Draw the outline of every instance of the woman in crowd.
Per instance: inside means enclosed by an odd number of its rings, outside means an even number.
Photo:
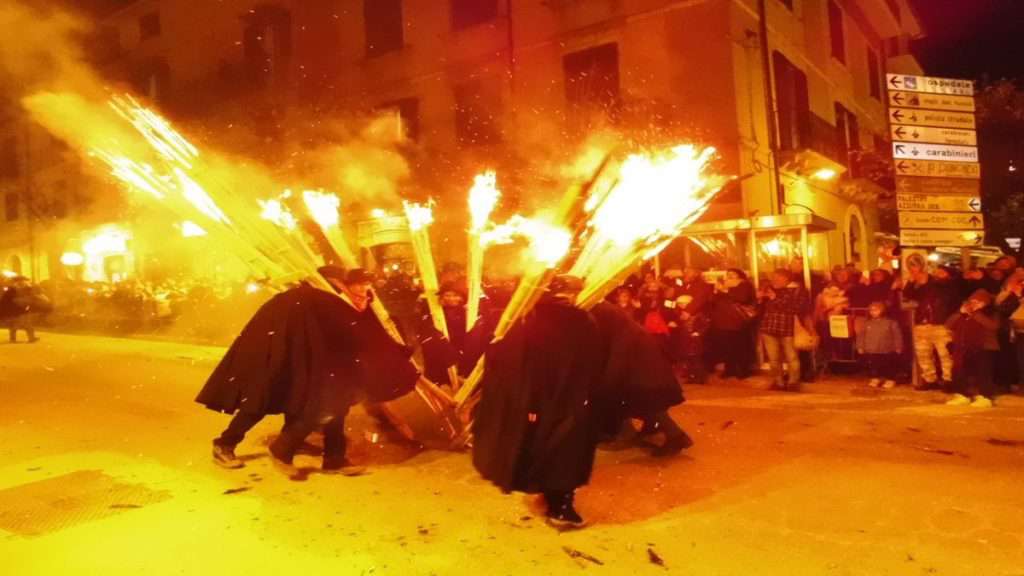
[[[757,300],[755,290],[744,271],[736,269],[729,269],[724,277],[716,284],[711,307],[711,322],[709,354],[709,360],[712,366],[724,361],[725,367],[724,376],[744,379],[750,376],[754,362],[754,349],[753,326],[757,311]]]

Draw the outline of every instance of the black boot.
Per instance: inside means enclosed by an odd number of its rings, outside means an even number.
[[[678,434],[667,437],[664,444],[652,450],[652,456],[659,458],[667,457],[676,455],[693,445],[693,440],[684,431],[680,430]]]
[[[574,492],[549,492],[544,495],[548,506],[547,515],[547,523],[554,528],[560,531],[574,530],[585,527],[586,523],[575,509],[573,504],[574,498]]]
[[[219,466],[230,469],[236,469],[244,467],[244,463],[235,455],[234,450],[235,446],[217,444],[216,440],[213,444],[212,454],[214,462]]]

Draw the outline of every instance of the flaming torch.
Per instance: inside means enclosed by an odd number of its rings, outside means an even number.
[[[474,184],[469,193],[469,202],[471,218],[468,241],[467,278],[468,287],[466,329],[472,330],[479,315],[479,306],[482,293],[482,284],[483,262],[485,246],[481,235],[487,227],[492,213],[500,196],[500,192],[496,184],[496,173],[491,170],[475,177]]]

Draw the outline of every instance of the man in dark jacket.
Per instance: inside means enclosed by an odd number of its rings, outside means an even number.
[[[26,333],[27,340],[30,344],[38,341],[35,332],[35,320],[38,315],[49,310],[49,302],[37,287],[32,285],[28,278],[21,276],[17,276],[12,279],[11,286],[6,289],[0,297],[0,319],[4,319],[8,322],[10,342],[15,343],[17,339],[17,333],[20,329]]]
[[[417,335],[422,349],[425,375],[430,381],[440,384],[450,382],[449,371],[461,366],[467,338],[466,321],[465,290],[455,282],[440,286],[439,296],[448,331],[448,339],[434,326],[433,319],[425,304],[421,306],[420,319],[417,328]]]
[[[946,325],[946,321],[959,305],[957,281],[952,270],[940,269],[934,277],[922,269],[912,269],[910,273],[910,280],[904,289],[904,297],[917,304],[913,337],[916,358],[921,370],[922,383],[917,388],[922,389],[935,389],[940,387],[940,379],[947,382],[952,380],[953,368],[953,360],[949,350],[952,339],[952,333]],[[936,353],[940,359],[941,375],[937,372],[934,357]]]
[[[270,449],[275,462],[292,476],[291,462],[295,452],[313,428],[324,426],[324,471],[355,473],[345,457],[344,419],[350,407],[365,395],[372,401],[385,402],[410,392],[418,376],[401,347],[391,339],[369,309],[371,277],[359,268],[346,273],[334,267],[323,267],[320,272],[340,294],[332,294],[304,283],[272,298],[253,317],[225,355],[196,400],[211,409],[236,414],[226,430],[214,442],[213,455],[216,463],[229,468],[242,467],[233,450],[247,432],[267,414],[285,414],[286,424]]]
[[[675,375],[671,362],[658,342],[624,310],[612,303],[600,302],[591,311],[599,329],[602,342],[601,356],[606,359],[602,382],[593,402],[602,414],[602,429],[607,433],[616,434],[628,418],[642,419],[645,425],[640,434],[663,433],[666,441],[652,452],[655,457],[663,457],[677,454],[692,445],[692,440],[668,414],[668,409],[684,401],[681,387]]]
[[[573,506],[574,490],[590,480],[596,446],[596,422],[592,398],[605,360],[599,357],[600,337],[591,315],[573,305],[582,285],[580,279],[560,275],[551,283],[548,293],[530,313],[487,351],[481,388],[482,396],[475,415],[473,461],[479,473],[503,490],[543,494],[548,506],[548,523],[559,529],[583,527],[584,522]]]

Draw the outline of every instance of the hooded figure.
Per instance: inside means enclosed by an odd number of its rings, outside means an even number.
[[[573,277],[558,277],[552,282],[548,293],[527,316],[513,327],[504,338],[488,347],[481,386],[482,398],[475,412],[473,462],[478,471],[504,491],[543,493],[548,505],[548,522],[558,528],[580,527],[584,523],[573,507],[573,490],[589,482],[596,445],[596,424],[592,398],[605,361],[600,356],[600,337],[595,322],[588,313],[575,307],[573,303],[582,283]]]
[[[324,266],[320,271],[342,294],[333,294],[304,283],[273,297],[259,309],[230,347],[195,400],[211,409],[235,415],[230,425],[214,443],[214,461],[226,467],[237,468],[243,465],[234,455],[234,449],[248,431],[267,414],[285,414],[287,425],[335,420],[342,421],[349,408],[365,396],[374,403],[391,400],[412,391],[418,376],[403,348],[392,340],[368,307],[373,295],[368,292],[350,292],[347,286],[369,285],[362,270],[353,270],[346,277],[346,282],[338,281],[343,271]],[[344,458],[344,438],[332,434],[332,440],[325,439],[325,468],[340,468]]]
[[[635,418],[644,420],[643,434],[665,433],[665,444],[654,450],[654,456],[670,456],[692,445],[692,441],[667,413],[668,409],[684,401],[682,390],[669,357],[653,336],[632,320],[628,313],[611,303],[601,302],[590,311],[597,322],[602,342],[602,357],[606,359],[601,385],[594,399],[595,407],[601,411],[601,430],[607,434],[616,434],[626,419]]]

